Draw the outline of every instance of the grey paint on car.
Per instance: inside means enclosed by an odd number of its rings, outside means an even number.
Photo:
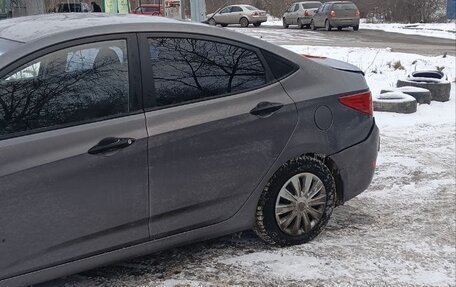
[[[0,80],[33,60],[69,48],[122,39],[128,42],[128,112],[105,118],[95,118],[46,129],[27,130],[23,133],[3,136],[0,142],[0,286],[19,286],[38,282],[175,246],[251,228],[256,224],[255,214],[260,197],[276,172],[293,159],[305,156],[316,158],[327,166],[335,180],[339,205],[366,189],[371,180],[378,147],[378,131],[372,116],[341,104],[341,97],[368,92],[368,87],[362,74],[354,67],[330,60],[312,60],[265,42],[223,29],[151,17],[66,14],[28,17],[0,22],[0,37],[18,43],[14,49],[7,49],[0,57]],[[159,100],[157,89],[161,78],[153,64],[156,58],[165,56],[149,44],[154,39],[181,39],[227,45],[253,57],[262,68],[251,75],[265,81],[250,89],[232,90],[202,99],[194,98],[178,103]],[[109,148],[98,154],[88,153],[93,148],[104,144],[122,149]],[[179,79],[167,79],[176,90]],[[285,72],[278,71],[280,63],[285,63]],[[331,112],[320,115],[322,107]],[[12,27],[19,23],[20,33]],[[327,123],[323,129],[317,122]],[[118,58],[111,49],[111,57]]]

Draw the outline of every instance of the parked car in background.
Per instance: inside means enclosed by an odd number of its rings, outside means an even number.
[[[283,21],[283,28],[287,28],[291,25],[298,25],[299,28],[303,28],[305,27],[310,28],[310,24],[313,16],[317,10],[321,7],[322,3],[318,1],[306,1],[304,2],[299,2],[292,4],[288,10],[284,14],[282,19]]]
[[[233,24],[239,24],[243,27],[247,27],[251,24],[256,27],[259,27],[262,23],[267,21],[267,17],[266,12],[250,5],[233,5],[225,7],[217,12],[207,15],[207,20],[204,22],[210,25],[217,25],[219,24],[223,27]]]
[[[158,4],[142,4],[142,5],[131,11],[130,13],[135,14],[145,15],[158,16],[163,16],[164,14],[164,5]]]
[[[38,15],[0,21],[0,286],[24,286],[176,246],[253,228],[267,242],[281,246],[300,244],[313,240],[326,226],[335,206],[340,205],[364,191],[373,179],[379,144],[379,132],[373,115],[371,94],[361,69],[344,62],[322,58],[308,58],[262,40],[224,29],[173,20],[163,17],[139,17],[132,15],[107,15],[100,12]],[[11,28],[12,24],[21,26],[21,34]]]
[[[92,10],[89,4],[85,3],[59,3],[56,9],[57,14],[58,13],[78,13],[91,12]]]
[[[318,10],[313,17],[311,21],[311,27],[314,31],[318,28],[324,28],[328,31],[332,31],[332,28],[336,28],[341,31],[343,28],[352,27],[355,32],[359,30],[360,17],[360,13],[357,7],[353,2],[347,1],[336,1],[334,2],[327,2],[322,5]]]

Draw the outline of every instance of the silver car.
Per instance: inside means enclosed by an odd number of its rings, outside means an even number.
[[[284,14],[282,19],[283,21],[283,26],[285,29],[292,25],[296,25],[301,29],[305,27],[310,28],[312,18],[317,10],[321,7],[322,3],[318,1],[306,1],[304,2],[299,2],[292,4],[288,10]]]
[[[379,133],[373,115],[371,94],[361,70],[347,63],[323,58],[308,58],[267,42],[225,29],[155,17],[132,15],[117,16],[98,13],[68,13],[14,18],[0,21],[0,287],[24,286],[192,242],[252,229],[265,241],[281,246],[306,243],[319,235],[328,222],[335,207],[355,197],[368,187],[374,174],[379,142]]]
[[[214,13],[207,15],[207,19],[205,22],[211,25],[215,25],[220,24],[223,28],[231,24],[239,24],[243,27],[247,27],[251,24],[256,27],[259,27],[262,23],[267,21],[267,17],[266,12],[255,7],[250,5],[231,5],[233,6],[228,6]]]

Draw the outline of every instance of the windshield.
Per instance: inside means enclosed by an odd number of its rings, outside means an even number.
[[[336,10],[355,10],[358,8],[354,5],[356,4],[350,3],[337,3],[339,4],[334,4],[333,9]]]
[[[0,38],[0,56],[9,50],[10,50],[20,45],[20,43],[18,42],[13,41],[2,38]]]
[[[323,4],[319,3],[304,3],[303,6],[304,9],[317,9]]]
[[[251,6],[245,6],[245,8],[247,8],[249,10],[253,11],[260,10],[258,8]]]

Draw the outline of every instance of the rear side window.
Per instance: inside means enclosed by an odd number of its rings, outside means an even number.
[[[228,44],[205,40],[182,38],[148,38],[150,57],[150,63],[153,68],[156,102],[159,107],[206,99],[249,90],[265,85],[267,80],[265,70],[259,57],[254,51]]]
[[[295,64],[277,55],[272,53],[265,50],[262,51],[262,52],[266,61],[272,72],[275,78],[278,80],[282,79],[295,72],[300,68]]]
[[[353,3],[338,3],[333,5],[333,10],[357,10],[357,8],[355,4]]]
[[[294,12],[298,11],[299,9],[299,4],[296,4],[294,8]]]
[[[21,67],[0,80],[0,138],[7,137],[30,131],[76,124],[114,116],[129,112],[129,88],[126,40],[119,40],[86,44],[58,51],[39,58]]]
[[[242,8],[237,6],[233,6],[231,9],[232,14],[234,12],[241,12],[244,10]]]

